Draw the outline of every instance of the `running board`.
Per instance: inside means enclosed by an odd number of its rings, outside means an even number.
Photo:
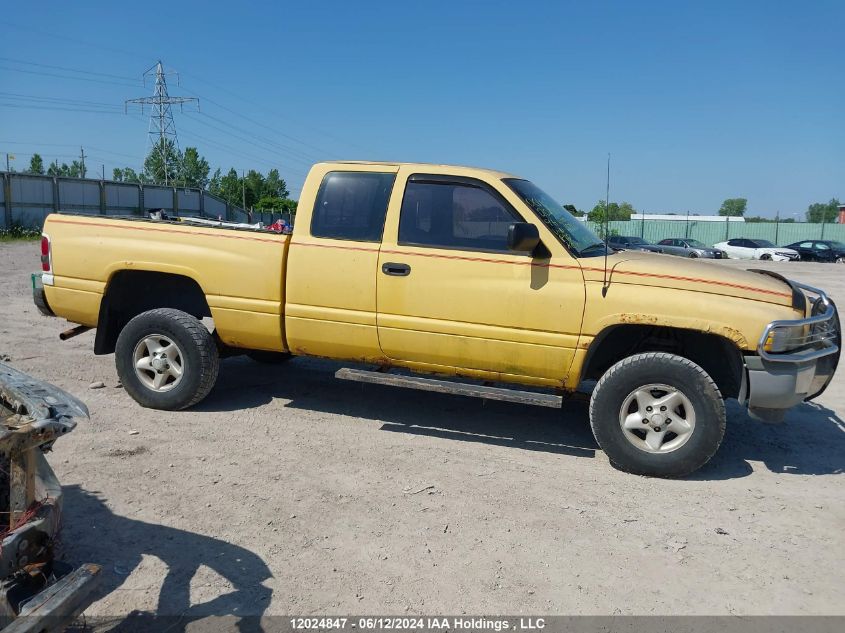
[[[562,397],[558,395],[519,390],[507,388],[485,386],[427,378],[348,368],[341,368],[334,374],[337,379],[347,380],[450,394],[477,397],[492,400],[503,401],[554,408],[560,408],[562,404]]]

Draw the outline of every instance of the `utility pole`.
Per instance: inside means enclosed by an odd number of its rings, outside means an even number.
[[[81,166],[79,174],[79,178],[84,178],[86,174],[84,148],[80,146],[80,158]]]
[[[148,145],[154,148],[160,157],[164,178],[164,184],[169,185],[171,168],[177,176],[182,170],[178,163],[179,145],[171,105],[179,105],[181,112],[185,103],[195,102],[199,110],[199,99],[192,97],[170,96],[167,89],[166,74],[163,64],[160,60],[143,74],[145,82],[148,75],[155,73],[155,87],[153,96],[125,100],[125,110],[131,104],[139,104],[143,113],[143,105],[151,105],[151,109],[148,133]],[[179,84],[177,73],[177,86]]]
[[[779,211],[777,211],[776,214],[776,222],[775,243],[777,245],[779,237]]]
[[[8,151],[6,154],[6,171],[9,172],[10,172],[10,157]]]
[[[249,223],[252,221],[252,216],[251,212],[247,210],[245,200],[245,179],[244,172],[242,169],[242,207],[247,215]]]
[[[106,165],[102,164],[102,179],[104,182],[105,178],[105,166]]]

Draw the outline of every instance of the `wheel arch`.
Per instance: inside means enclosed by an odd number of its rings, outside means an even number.
[[[199,319],[212,316],[204,291],[197,281],[185,275],[144,270],[119,270],[111,276],[101,302],[95,339],[94,352],[98,355],[113,353],[120,332],[133,317],[146,311],[158,308],[174,308],[185,312]]]
[[[617,324],[606,327],[594,338],[587,351],[581,374],[581,380],[597,380],[616,362],[641,352],[666,352],[675,354],[696,363],[710,375],[725,398],[738,397],[742,386],[744,367],[741,350],[735,342],[724,336],[692,329],[644,324]]]

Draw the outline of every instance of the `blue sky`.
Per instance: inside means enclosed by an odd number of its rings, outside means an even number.
[[[606,156],[612,152],[611,198],[650,212],[714,213],[726,197],[748,197],[750,215],[802,215],[809,203],[845,196],[845,3],[840,1],[776,2],[452,2],[170,2],[12,3],[0,17],[0,151],[17,155],[16,166],[23,169],[33,151],[69,162],[83,145],[91,168],[140,165],[146,150],[147,120],[136,111],[123,115],[123,99],[151,94],[141,83],[140,74],[159,59],[180,73],[180,87],[171,76],[170,94],[200,97],[202,112],[175,113],[181,146],[197,146],[213,165],[241,169],[278,167],[296,195],[311,161],[336,158],[438,162],[496,167],[532,179],[562,201],[588,209],[604,195]]]

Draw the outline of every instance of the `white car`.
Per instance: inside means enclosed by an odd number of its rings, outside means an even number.
[[[777,246],[768,240],[758,239],[735,238],[715,244],[714,248],[721,250],[727,254],[729,258],[738,259],[751,259],[781,261],[796,261],[800,259],[799,253],[793,249]]]

